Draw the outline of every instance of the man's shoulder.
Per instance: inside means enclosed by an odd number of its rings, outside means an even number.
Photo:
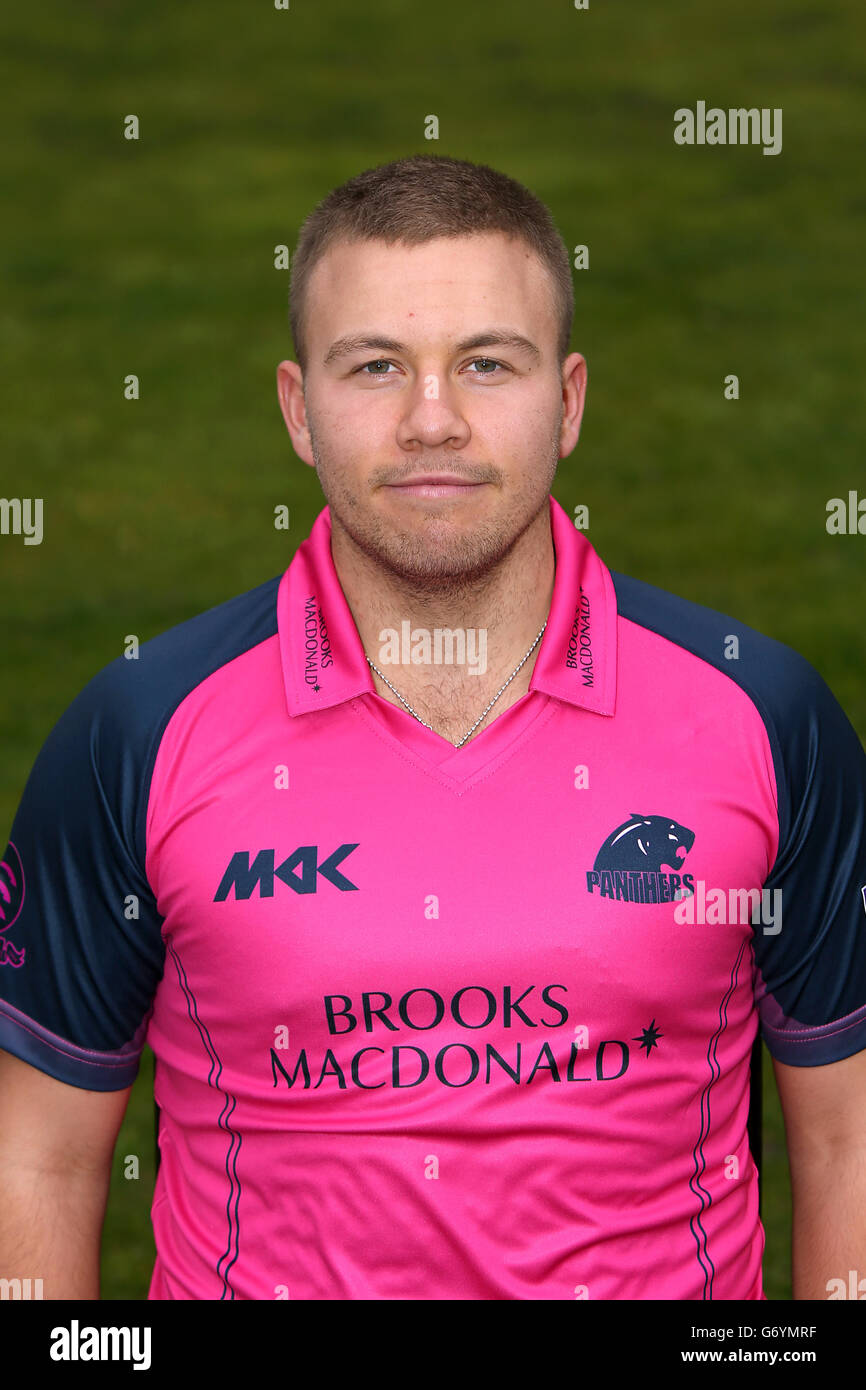
[[[821,706],[835,698],[821,675],[803,654],[788,644],[765,633],[738,618],[639,579],[610,570],[616,595],[618,616],[658,635],[720,671],[739,687],[757,705],[764,719],[783,724],[802,713],[805,706]]]
[[[278,574],[249,590],[233,596],[166,629],[141,644],[138,657],[155,672],[170,670],[174,664],[193,665],[204,663],[216,669],[277,633],[277,592],[283,574]]]
[[[248,591],[227,599],[166,629],[137,646],[127,637],[127,650],[97,670],[66,709],[51,734],[56,737],[97,730],[101,740],[135,741],[164,726],[174,709],[206,678],[277,633],[277,592],[282,575],[277,575]]]

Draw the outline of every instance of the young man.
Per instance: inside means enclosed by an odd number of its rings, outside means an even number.
[[[747,1129],[750,1054],[759,1019],[781,1088],[793,1181],[795,1298],[826,1298],[827,1280],[866,1267],[866,754],[819,675],[797,653],[727,617],[609,570],[549,493],[558,459],[575,449],[585,401],[586,363],[568,350],[573,302],[568,255],[547,210],[524,188],[492,169],[440,157],[417,156],[364,173],[330,195],[303,226],[292,270],[292,325],[298,360],[278,366],[279,400],[296,455],[316,469],[327,504],[284,574],[169,631],[100,671],[62,716],[37,759],[16,817],[0,880],[7,948],[0,975],[0,1151],[13,1198],[0,1214],[3,1263],[46,1272],[46,1296],[97,1297],[99,1236],[113,1145],[145,1039],[155,1052],[162,1158],[152,1212],[157,1250],[151,1299],[762,1299],[763,1233]]]

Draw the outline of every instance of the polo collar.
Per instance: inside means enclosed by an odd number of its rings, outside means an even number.
[[[288,710],[292,716],[332,707],[359,696],[376,692],[362,643],[335,569],[331,552],[331,520],[328,506],[324,507],[281,578],[276,599],[280,656]],[[610,573],[582,532],[576,529],[560,504],[550,495],[550,518],[556,565],[550,613],[528,690],[541,691],[585,710],[607,715],[615,713],[617,601]]]

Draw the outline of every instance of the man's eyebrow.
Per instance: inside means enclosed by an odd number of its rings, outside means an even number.
[[[521,334],[510,330],[490,328],[463,339],[455,345],[454,351],[458,353],[490,347],[505,347],[526,353],[539,363],[542,358],[537,345]],[[323,360],[323,365],[327,366],[341,357],[364,351],[385,351],[395,353],[409,353],[409,346],[384,335],[370,335],[349,335],[339,338],[332,343]]]

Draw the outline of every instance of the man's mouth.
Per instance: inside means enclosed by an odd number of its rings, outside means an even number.
[[[467,497],[484,487],[486,483],[474,483],[458,476],[444,473],[419,474],[403,482],[386,485],[387,489],[399,494],[430,498]]]

